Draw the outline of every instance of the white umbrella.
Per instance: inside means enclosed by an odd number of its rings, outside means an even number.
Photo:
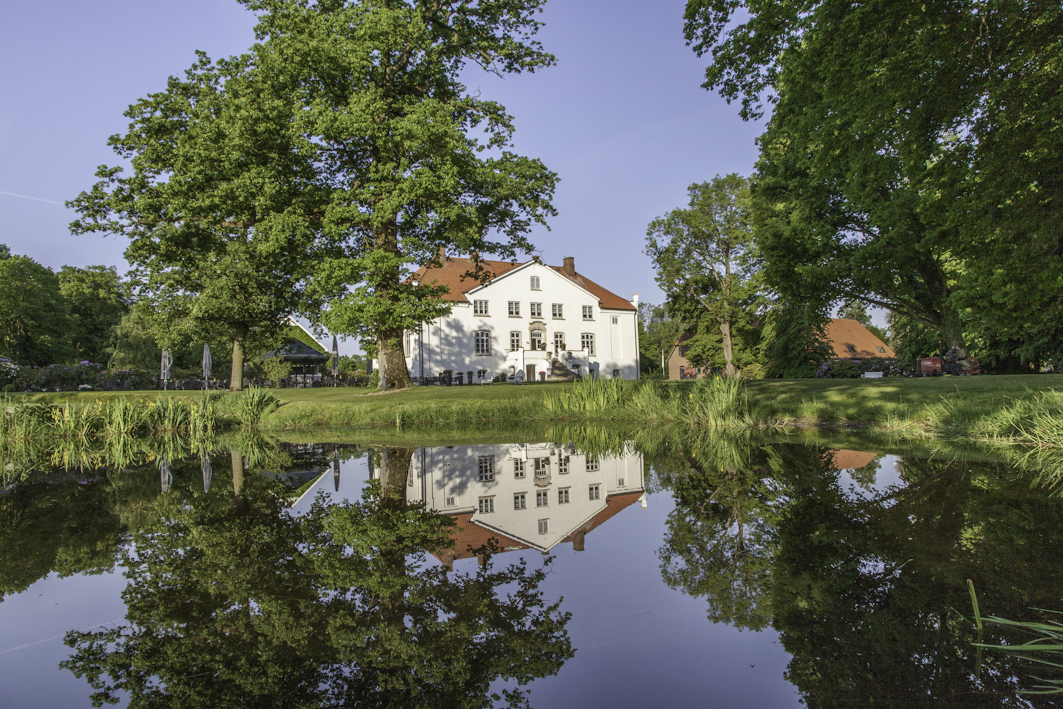
[[[212,361],[209,345],[205,343],[204,346],[203,357],[202,361],[203,375],[205,382],[205,389],[209,388],[209,378],[211,373]]]
[[[170,373],[173,360],[169,350],[163,349],[161,357],[161,377],[164,383],[164,391],[167,387],[167,382],[170,377]]]
[[[204,455],[202,459],[202,467],[204,490],[205,494],[209,492],[210,485],[212,474],[212,465],[209,456]]]
[[[339,368],[339,360],[338,345],[336,335],[333,336],[332,353],[332,373],[334,382],[334,386],[336,386],[336,380],[338,376]]]

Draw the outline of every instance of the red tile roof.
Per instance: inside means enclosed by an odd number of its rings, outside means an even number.
[[[481,285],[477,280],[465,275],[473,271],[473,261],[468,258],[448,257],[440,267],[428,269],[422,266],[414,275],[414,279],[426,284],[447,286],[450,290],[442,299],[454,302],[466,302],[465,293]],[[601,308],[635,311],[630,302],[606,289],[577,272],[575,277],[570,279],[597,297]],[[496,278],[525,264],[522,263],[481,259],[480,261],[489,278]],[[549,267],[565,277],[562,267]]]
[[[852,319],[832,319],[827,324],[827,340],[834,350],[834,357],[850,359],[880,357],[887,358],[892,358],[896,356],[895,352],[859,322]],[[848,349],[849,344],[853,347],[852,351]],[[879,347],[883,348],[882,352],[878,351]]]
[[[838,449],[833,452],[833,460],[835,468],[839,470],[852,469],[860,469],[865,467],[871,463],[878,455],[872,452],[858,451],[846,449]]]

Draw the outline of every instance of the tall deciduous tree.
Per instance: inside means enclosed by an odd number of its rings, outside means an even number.
[[[688,0],[686,34],[699,54],[712,53],[705,86],[741,103],[745,119],[763,115],[765,100],[775,104],[762,147],[755,202],[769,280],[792,295],[825,294],[834,300],[854,298],[898,312],[938,330],[948,345],[965,345],[964,318],[1030,341],[1028,351],[1063,348],[1051,334],[1059,320],[1058,290],[1063,284],[1063,169],[1063,139],[1057,120],[1063,101],[1061,75],[1063,7],[1047,0],[853,4],[829,0],[744,1]]]
[[[736,371],[733,361],[732,325],[738,300],[747,296],[749,290],[755,288],[756,260],[749,214],[749,184],[747,179],[736,174],[715,177],[711,182],[691,185],[688,189],[690,199],[688,208],[675,210],[653,221],[648,227],[646,252],[652,259],[657,272],[656,281],[674,305],[705,314],[714,319],[720,331],[727,374],[732,377]]]
[[[449,305],[439,299],[442,289],[409,281],[413,266],[436,263],[441,245],[462,253],[492,253],[507,258],[532,250],[526,236],[532,223],[555,213],[550,202],[557,178],[539,162],[509,152],[513,123],[502,106],[468,90],[458,79],[468,63],[495,75],[530,72],[555,62],[533,38],[540,25],[534,18],[544,0],[477,0],[459,3],[418,0],[327,1],[312,3],[293,0],[242,0],[252,9],[265,11],[256,30],[262,44],[256,60],[288,79],[293,122],[313,147],[314,184],[330,196],[321,214],[323,231],[344,250],[341,257],[323,260],[316,281],[325,293],[340,293],[319,318],[329,329],[375,343],[380,372],[393,387],[410,385],[401,344],[403,331],[449,312]],[[485,277],[482,269],[474,267],[473,277]]]
[[[307,277],[324,248],[320,239],[322,202],[328,194],[314,188],[305,152],[314,152],[292,119],[287,87],[246,55],[213,64],[203,54],[183,79],[170,78],[166,89],[137,102],[125,113],[131,120],[128,132],[109,139],[117,154],[132,163],[132,174],[124,177],[122,168],[102,166],[96,175],[102,180],[70,203],[81,215],[70,227],[74,233],[122,234],[131,241],[126,251],[139,304],[153,313],[152,328],[156,340],[163,346],[185,344],[222,330],[232,344],[231,389],[241,390],[245,347],[250,338],[268,338],[277,332],[283,315],[315,309],[306,289]]]

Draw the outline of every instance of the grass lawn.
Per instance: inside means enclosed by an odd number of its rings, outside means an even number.
[[[1018,375],[926,378],[758,380],[747,382],[750,410],[756,420],[777,425],[791,423],[850,425],[890,423],[932,427],[957,423],[988,415],[1021,400],[1033,400],[1040,394],[1063,389],[1063,378],[1050,375]],[[273,392],[281,404],[262,420],[265,428],[338,427],[383,424],[415,425],[541,420],[554,418],[537,406],[546,394],[558,392],[570,385],[540,383],[520,386],[503,384],[442,387],[430,386],[378,395],[365,388],[278,389]],[[13,398],[44,404],[104,400],[113,398],[198,397],[202,392],[182,391],[178,392],[83,392],[20,394]],[[599,419],[632,418],[632,412],[610,410],[587,417]],[[686,385],[674,382],[665,382],[668,387]],[[625,387],[636,387],[636,382],[624,382]]]
[[[976,376],[916,378],[761,380],[749,382],[750,402],[773,418],[843,422],[882,421],[892,416],[908,419],[924,418],[944,403],[955,405],[960,404],[971,413],[991,410],[1016,399],[1031,398],[1039,392],[1063,391],[1063,377],[1057,378],[1053,375],[1011,375],[1007,376]]]

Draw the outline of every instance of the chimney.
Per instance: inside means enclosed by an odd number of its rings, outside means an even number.
[[[438,252],[439,259],[441,264],[447,262],[446,245],[440,245]]]
[[[453,571],[453,567],[455,559],[455,555],[452,551],[448,553],[443,556],[442,564],[443,568],[447,571]]]
[[[574,265],[574,257],[565,257],[563,261],[563,271],[565,275],[571,278],[575,278],[576,272]]]
[[[585,550],[585,532],[581,530],[573,534],[572,541],[574,551],[581,552]]]
[[[638,293],[634,293],[636,294],[633,294],[633,299],[630,301],[633,306],[637,309],[639,304],[639,297]]]

